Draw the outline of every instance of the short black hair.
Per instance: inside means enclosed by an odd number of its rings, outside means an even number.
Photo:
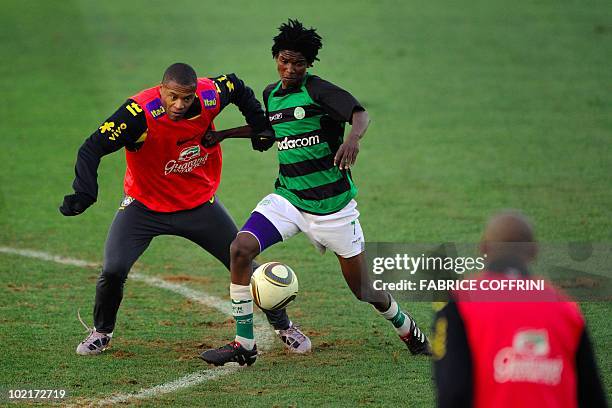
[[[195,71],[190,65],[183,63],[175,63],[170,66],[165,71],[162,79],[162,83],[168,83],[169,81],[173,81],[180,85],[187,86],[197,85],[197,76]]]
[[[317,58],[318,51],[322,48],[322,37],[318,34],[314,28],[306,29],[296,18],[295,20],[289,19],[287,23],[284,23],[278,28],[279,34],[273,38],[272,54],[275,59],[281,50],[289,50],[299,52],[303,55],[309,64],[312,64]]]

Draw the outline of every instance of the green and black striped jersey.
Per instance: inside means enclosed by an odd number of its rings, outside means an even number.
[[[282,89],[280,81],[270,85],[264,91],[263,98],[270,123],[274,131],[278,149],[279,173],[275,186],[277,194],[281,195],[298,208],[306,212],[322,215],[334,213],[347,205],[357,192],[349,170],[341,171],[333,163],[334,156],[343,141],[345,124],[351,121],[353,112],[364,110],[357,100],[348,92],[316,76],[307,74],[299,88]]]

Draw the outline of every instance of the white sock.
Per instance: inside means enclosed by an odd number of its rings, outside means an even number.
[[[398,334],[403,337],[409,334],[411,328],[412,322],[411,318],[401,311],[397,302],[390,295],[390,305],[388,310],[383,312],[379,312],[384,318],[390,321]]]
[[[230,288],[230,294],[232,306],[232,313],[236,323],[236,334],[235,341],[239,342],[245,349],[250,350],[254,348],[255,344],[253,328],[253,303],[252,296],[249,285],[239,285],[231,283]]]

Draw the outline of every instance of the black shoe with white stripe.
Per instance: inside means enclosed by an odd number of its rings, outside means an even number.
[[[432,354],[431,348],[428,340],[426,336],[417,326],[415,321],[411,317],[411,325],[410,332],[404,336],[400,336],[400,338],[406,345],[408,349],[412,355],[422,355],[431,356]]]

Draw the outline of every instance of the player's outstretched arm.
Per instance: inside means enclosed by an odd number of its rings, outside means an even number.
[[[244,125],[239,127],[222,130],[208,130],[205,134],[202,140],[202,144],[206,147],[211,147],[218,143],[219,143],[226,139],[231,138],[250,138],[252,133],[252,127],[248,125]]]
[[[269,149],[272,145],[274,141],[274,133],[272,129],[266,129],[259,131],[255,131],[249,124],[244,126],[218,131],[208,130],[202,140],[202,144],[206,147],[211,147],[224,140],[230,138],[246,138],[250,139],[255,150],[263,151]]]
[[[97,200],[98,190],[97,171],[102,157],[125,147],[136,150],[143,144],[141,138],[147,129],[145,115],[141,108],[132,100],[128,100],[95,131],[81,146],[78,152],[75,168],[75,178],[72,185],[74,193],[65,196],[59,210],[64,216],[74,216],[82,213]]]
[[[237,106],[247,122],[246,126],[219,131],[215,131],[209,130],[204,136],[201,143],[206,147],[210,147],[228,138],[247,138],[251,139],[252,145],[255,150],[263,151],[269,149],[272,145],[274,141],[273,131],[269,127],[269,123],[260,103],[255,97],[252,89],[234,74],[227,74],[215,78],[211,78],[216,84],[221,103],[221,110],[230,103]]]
[[[349,169],[356,161],[359,150],[359,143],[362,137],[364,136],[370,122],[368,114],[366,110],[359,110],[352,113],[352,126],[350,131],[344,142],[339,147],[334,158],[334,165],[338,166],[340,170]]]
[[[251,88],[248,86],[239,78],[234,74],[227,74],[212,79],[216,84],[221,103],[221,110],[230,103],[238,107],[248,125],[256,132],[268,127],[268,122],[260,103],[255,96]]]

